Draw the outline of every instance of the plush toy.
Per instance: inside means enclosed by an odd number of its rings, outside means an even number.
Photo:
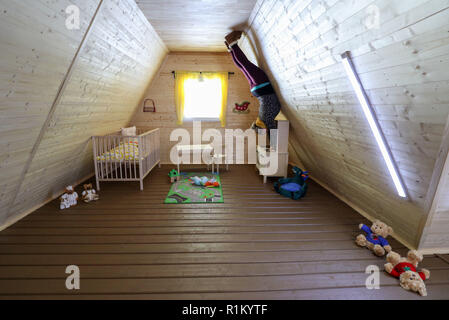
[[[309,177],[308,171],[303,171],[297,167],[293,167],[293,173],[295,174],[295,178],[283,178],[278,181],[274,183],[274,187],[275,191],[284,196],[290,198],[294,200],[298,200],[306,195],[307,190],[308,186],[306,182]]]
[[[213,188],[218,187],[221,185],[214,179],[211,180],[207,182],[206,181],[205,187],[209,188]]]
[[[69,194],[67,192],[60,197],[60,209],[62,210],[70,208],[69,198]]]
[[[208,182],[208,178],[206,177],[201,177],[194,176],[196,177],[192,177],[189,179],[193,185],[199,186],[203,186]]]
[[[95,201],[99,200],[99,197],[95,190],[94,188],[93,190],[92,184],[85,184],[84,186],[84,190],[82,193],[82,200],[87,203],[92,202],[90,201]]]
[[[73,206],[77,205],[78,197],[78,196],[77,192],[75,192],[72,186],[68,186],[67,188],[66,186],[66,193],[61,196],[60,199],[61,200],[60,205],[60,209],[62,210],[70,208],[72,206]]]
[[[192,184],[198,186],[202,186],[212,188],[221,186],[220,185],[215,178],[211,179],[210,179],[204,176],[200,178],[201,177],[194,176],[196,177],[192,177],[189,179]]]
[[[422,296],[427,296],[426,287],[424,281],[430,278],[430,271],[426,269],[422,269],[421,271],[417,272],[418,263],[423,260],[423,256],[416,251],[411,249],[408,253],[406,258],[402,257],[397,253],[392,251],[387,255],[387,259],[388,263],[385,266],[385,271],[395,277],[400,279],[400,284],[403,289],[418,292]]]
[[[181,176],[180,175],[178,171],[174,169],[170,171],[168,175],[169,175],[170,181],[172,183],[179,181]]]
[[[370,228],[364,224],[360,224],[359,228],[365,232],[366,236],[362,234],[358,235],[356,239],[356,244],[362,247],[367,247],[372,251],[378,256],[384,256],[386,252],[390,252],[392,249],[387,240],[386,239],[393,231],[393,229],[384,223],[378,220],[376,220]]]

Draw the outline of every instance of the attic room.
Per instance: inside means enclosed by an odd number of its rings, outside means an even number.
[[[430,300],[449,299],[449,1],[443,0],[0,0],[0,300],[82,300],[86,299],[117,300]]]

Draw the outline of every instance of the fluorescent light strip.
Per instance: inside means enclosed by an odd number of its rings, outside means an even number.
[[[398,193],[400,197],[406,198],[407,197],[405,189],[392,155],[381,129],[368,98],[354,67],[349,52],[342,54],[343,64],[363,110],[383,157]]]

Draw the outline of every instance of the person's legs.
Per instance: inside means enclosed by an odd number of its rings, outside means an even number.
[[[234,44],[231,48],[232,53],[235,60],[245,70],[247,75],[249,76],[252,81],[252,86],[257,85],[268,82],[270,81],[264,71],[249,61],[245,55],[241,50],[237,44]]]
[[[277,128],[276,116],[279,114],[281,107],[279,102],[270,83],[269,79],[265,72],[250,61],[239,47],[237,43],[241,36],[241,32],[235,31],[225,37],[226,41],[225,42],[228,49],[231,52],[232,58],[235,64],[244,74],[250,83],[252,89],[251,91],[254,96],[258,97],[260,102],[259,115],[258,119],[253,124],[253,129],[260,128],[265,128],[269,130]]]
[[[239,68],[247,79],[250,84],[251,88],[252,87],[256,85],[253,81],[253,80],[249,75],[245,69],[239,62],[236,58],[233,51],[231,49],[230,53],[235,65]]]
[[[280,103],[275,93],[270,95],[266,95],[259,97],[260,106],[259,113],[259,118],[266,126],[268,130],[277,129],[277,123],[275,119],[278,115],[280,113],[281,107]]]

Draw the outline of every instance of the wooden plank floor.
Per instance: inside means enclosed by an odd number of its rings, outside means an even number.
[[[315,183],[311,182],[308,196],[300,201],[293,201],[277,195],[272,189],[272,184],[263,185],[253,166],[233,166],[230,171],[221,173],[225,203],[198,205],[164,205],[163,201],[170,187],[167,176],[169,166],[153,170],[145,181],[145,190],[141,192],[137,183],[102,183],[101,201],[91,204],[81,203],[76,207],[60,212],[57,200],[45,206],[0,234],[0,299],[232,299],[422,299],[418,295],[401,290],[396,279],[381,273],[381,290],[366,290],[364,268],[373,264],[383,269],[384,260],[355,245],[354,238],[358,232],[358,223],[367,221],[354,211]],[[449,298],[449,257],[428,256],[421,265],[430,269],[433,274],[427,282],[429,299]],[[69,265],[79,265],[81,272],[81,289],[75,292],[65,289],[65,268]],[[392,240],[393,248],[404,255],[406,249],[396,241]]]

